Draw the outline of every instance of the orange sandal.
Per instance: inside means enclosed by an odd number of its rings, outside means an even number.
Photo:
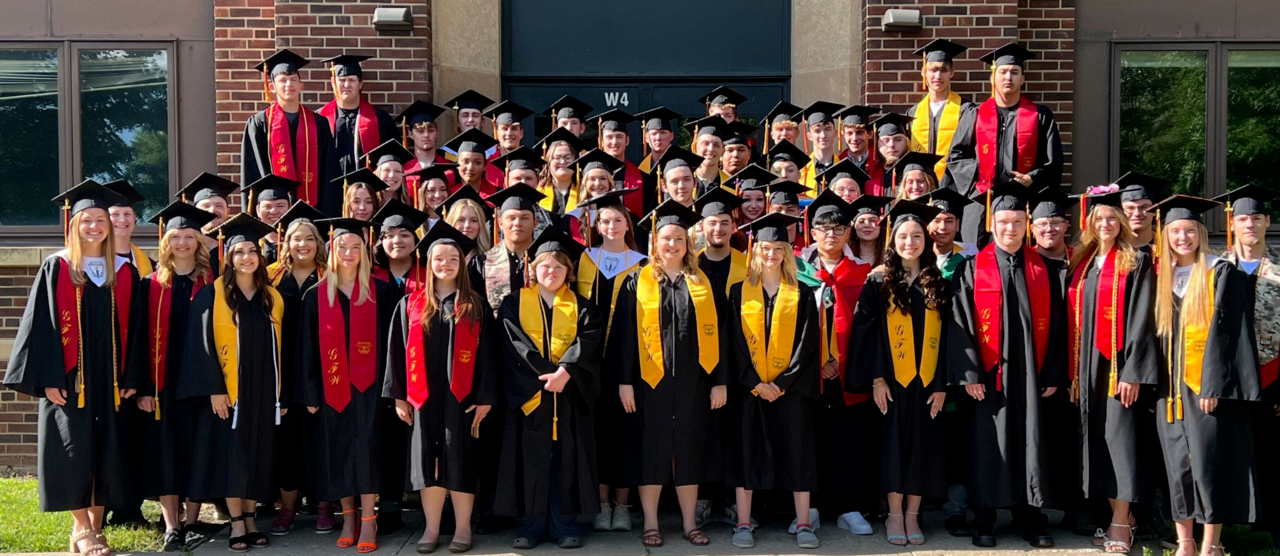
[[[351,537],[340,537],[336,541],[336,547],[343,549],[350,548],[356,544],[356,539]],[[356,514],[355,508],[350,510],[342,510],[341,512],[344,522],[348,519],[345,515],[350,514]],[[354,535],[359,536],[359,524],[357,521]]]
[[[376,524],[377,515],[369,517],[360,517],[361,521],[374,521],[373,525],[374,531],[375,541],[371,543],[367,542],[361,542],[356,545],[357,552],[362,553],[369,553],[377,550],[378,546],[376,541],[377,531],[377,522]]]

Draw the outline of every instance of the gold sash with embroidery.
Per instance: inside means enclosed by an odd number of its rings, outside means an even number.
[[[769,329],[771,333],[766,335],[765,324],[766,304],[762,285],[754,286],[744,282],[742,290],[741,320],[752,362],[757,374],[762,382],[771,383],[788,370],[792,357],[799,307],[799,289],[797,285],[789,285],[784,282],[779,286]],[[765,337],[769,338],[766,346]]]
[[[215,295],[213,310],[213,332],[219,360],[231,406],[235,406],[238,396],[238,368],[239,364],[238,343],[238,327],[228,306],[224,284],[228,277],[224,276],[218,278],[213,284]],[[265,292],[258,293],[272,295],[273,303],[271,314],[272,322],[275,331],[276,355],[276,368],[279,369],[279,358],[282,347],[282,325],[284,313],[284,303],[279,293],[273,288],[267,288]],[[280,374],[276,372],[276,395],[278,401],[280,392]]]
[[[911,126],[912,138],[919,145],[922,151],[944,156],[935,164],[935,175],[941,178],[946,168],[946,160],[958,122],[962,100],[957,93],[951,90],[944,105],[937,132],[937,147],[931,152],[929,146],[931,117],[930,108],[930,96],[926,94],[916,107],[915,116]]]
[[[660,314],[661,288],[652,272],[645,271],[638,274],[636,311],[640,354],[641,378],[654,389],[665,375]],[[701,270],[696,270],[696,279],[686,281],[695,312],[700,365],[709,375],[719,363],[719,341],[718,316],[709,280]]]
[[[748,275],[748,259],[747,255],[735,249],[731,249],[730,260],[730,268],[728,278],[725,285],[724,293],[727,297],[732,286],[745,281]],[[705,252],[705,248],[697,254],[700,258]]]
[[[891,305],[886,320],[893,363],[895,380],[901,385],[906,388],[918,373],[921,378],[922,384],[927,387],[935,377],[940,343],[941,325],[941,317],[937,309],[926,309],[924,339],[926,344],[922,350],[919,367],[916,366],[913,324],[911,315]]]
[[[577,334],[578,309],[576,296],[566,283],[556,293],[552,309],[553,314],[551,323],[550,354],[543,352],[546,325],[541,306],[542,302],[537,284],[520,290],[520,323],[522,328],[538,348],[539,352],[553,363],[557,363],[572,344]],[[542,391],[539,391],[521,407],[526,416],[530,414],[540,405]]]

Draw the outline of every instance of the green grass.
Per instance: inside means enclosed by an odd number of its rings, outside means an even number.
[[[47,513],[39,511],[37,479],[28,477],[0,477],[0,525],[0,552],[66,552],[72,525],[72,515],[68,512]],[[157,528],[138,528],[107,526],[105,530],[110,546],[117,551],[126,552],[158,551],[161,547],[162,531]],[[144,504],[144,513],[149,520],[156,521],[159,516],[159,505],[149,501]]]
[[[1249,526],[1229,526],[1223,532],[1222,544],[1227,548],[1229,556],[1280,556],[1280,551],[1275,548],[1269,533],[1253,531]],[[1173,556],[1174,552],[1170,550],[1164,550],[1162,555],[1155,554],[1151,548],[1143,547],[1143,556]]]

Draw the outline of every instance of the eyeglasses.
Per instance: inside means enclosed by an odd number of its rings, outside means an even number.
[[[1038,230],[1043,230],[1055,228],[1064,228],[1068,226],[1068,222],[1064,219],[1058,218],[1043,220],[1034,223],[1032,227]]]
[[[577,157],[570,155],[554,155],[551,159],[552,161],[566,163],[570,163],[577,159]]]
[[[850,229],[846,226],[825,226],[823,227],[817,227],[813,228],[814,231],[824,235],[841,235],[845,233]]]

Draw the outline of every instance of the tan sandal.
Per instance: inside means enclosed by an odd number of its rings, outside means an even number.
[[[664,544],[664,540],[661,533],[658,529],[651,529],[643,532],[642,537],[642,543],[645,547],[652,548],[662,547]]]
[[[1111,523],[1109,527],[1120,527],[1129,530],[1129,537],[1128,541],[1105,540],[1103,544],[1103,552],[1110,554],[1129,554],[1132,548],[1135,536],[1135,532],[1137,527],[1126,524]]]
[[[69,547],[70,552],[76,554],[84,554],[87,556],[107,556],[113,551],[108,544],[105,535],[99,531],[91,529],[86,529],[72,535]],[[81,549],[78,543],[84,541],[94,541],[85,548]]]

